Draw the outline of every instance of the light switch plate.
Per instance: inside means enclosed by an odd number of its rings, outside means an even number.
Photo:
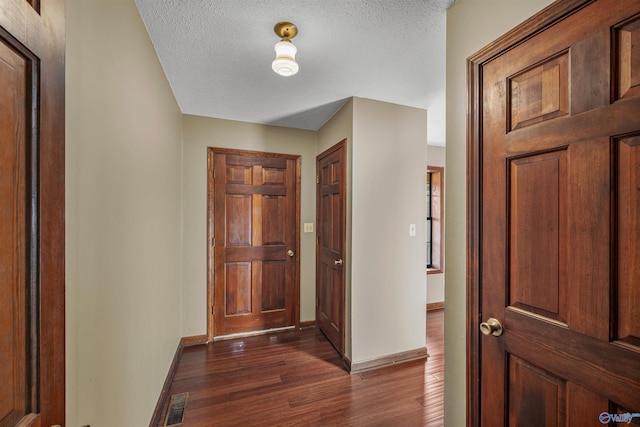
[[[304,223],[304,233],[313,233],[314,229],[314,223]]]
[[[409,235],[412,237],[416,236],[416,224],[410,224],[409,227]]]

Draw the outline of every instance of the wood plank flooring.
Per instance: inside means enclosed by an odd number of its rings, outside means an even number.
[[[428,311],[427,330],[427,346],[430,356],[427,360],[415,361],[352,375],[346,372],[336,351],[322,334],[314,328],[219,342],[184,348],[169,394],[189,392],[183,426],[442,426],[444,394],[443,386],[444,362],[444,310]],[[164,426],[165,415],[158,427]]]

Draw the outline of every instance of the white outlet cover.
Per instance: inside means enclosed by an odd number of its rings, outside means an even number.
[[[410,224],[409,227],[409,235],[412,237],[416,236],[416,224]]]

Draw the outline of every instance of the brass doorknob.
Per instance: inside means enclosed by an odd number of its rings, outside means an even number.
[[[334,260],[334,265],[340,266],[343,265],[343,260],[341,259],[337,259],[339,260]]]
[[[292,250],[288,250],[287,253],[288,256],[292,257],[294,256],[294,252]]]
[[[504,330],[502,325],[497,319],[493,318],[489,318],[486,322],[482,322],[480,325],[480,331],[485,335],[489,335],[498,336],[502,335]]]

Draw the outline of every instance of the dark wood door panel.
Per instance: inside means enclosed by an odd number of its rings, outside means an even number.
[[[509,107],[510,105],[509,115],[510,131],[530,126],[548,120],[566,115],[569,109],[568,52],[564,51],[511,77],[507,81]]]
[[[513,355],[508,356],[508,375],[509,381],[508,388],[509,392],[508,399],[509,426],[518,427],[535,427],[539,426],[552,427],[565,425],[565,418],[562,410],[566,400],[566,389],[564,381],[560,378],[552,375],[525,360]]]
[[[614,84],[614,92],[617,99],[640,96],[640,54],[640,15],[635,15],[625,20],[614,27],[614,41],[613,45],[616,53],[614,61],[616,69]]]
[[[608,423],[602,421],[612,414],[623,414],[629,416],[634,412],[625,409],[599,394],[598,389],[590,390],[574,382],[566,380],[533,364],[528,360],[523,359],[510,353],[507,376],[509,380],[508,389],[508,425],[515,427],[562,426],[597,427]]]
[[[510,276],[508,286],[510,305],[534,312],[567,323],[567,262],[568,256],[567,235],[568,231],[567,214],[567,160],[566,149],[544,153],[509,160],[509,210],[508,215],[510,219],[509,238],[510,255],[509,260]]]
[[[618,184],[618,194],[616,199],[617,209],[618,235],[618,253],[626,255],[620,259],[618,267],[618,295],[613,313],[616,326],[616,338],[640,351],[640,288],[638,280],[640,272],[640,169],[640,133],[620,138],[615,140],[616,173],[615,178]]]

